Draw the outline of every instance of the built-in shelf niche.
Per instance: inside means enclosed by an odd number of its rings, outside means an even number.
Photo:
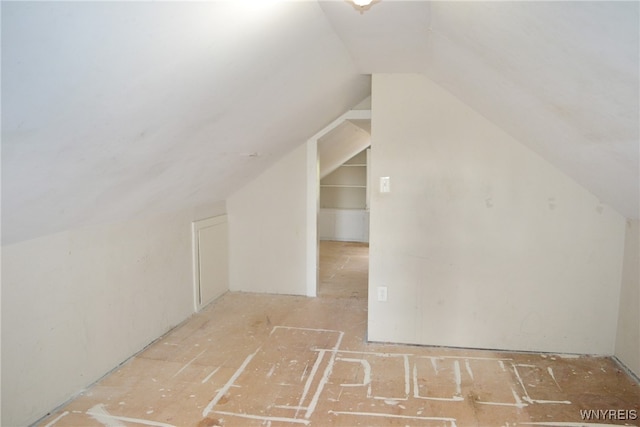
[[[367,172],[367,166],[368,150],[363,150],[348,160],[334,171],[320,181],[320,207],[324,209],[360,209],[364,210],[368,209]]]

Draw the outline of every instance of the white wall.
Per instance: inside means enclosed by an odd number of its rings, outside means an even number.
[[[624,364],[640,377],[640,252],[640,221],[627,221],[622,283],[615,354]]]
[[[369,242],[369,211],[362,209],[320,209],[318,216],[317,227],[318,239],[323,240],[355,242]]]
[[[316,226],[308,223],[307,206],[307,156],[308,144],[302,144],[227,199],[230,246],[230,290],[235,291],[257,292],[306,295],[307,236],[307,227]]]
[[[380,176],[391,176],[391,193],[381,194],[374,189],[371,202],[369,340],[453,346],[539,351],[614,354],[624,239],[624,219],[554,167],[423,75],[374,75],[372,98],[372,189]],[[377,286],[388,286],[388,302],[376,302]]]
[[[2,425],[15,426],[32,423],[125,360],[193,313],[192,236],[191,221],[224,212],[223,203],[196,210],[184,211],[120,223],[75,229],[2,247],[2,260]]]

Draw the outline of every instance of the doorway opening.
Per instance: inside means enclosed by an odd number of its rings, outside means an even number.
[[[321,178],[319,188],[318,234],[319,240],[319,267],[317,295],[323,297],[350,298],[367,299],[368,294],[369,246],[369,181],[368,166],[370,153],[368,145],[341,164],[328,170],[322,168],[322,157],[320,157]]]
[[[361,227],[367,238],[360,241],[366,249],[369,237],[369,207],[370,169],[367,165],[369,161],[369,148],[371,144],[371,100],[369,96],[359,104],[329,124],[307,141],[307,183],[306,213],[309,226],[306,230],[306,290],[308,296],[313,297],[325,292],[321,288],[320,276],[327,278],[336,276],[321,268],[331,264],[320,265],[320,241],[351,241],[351,239],[340,239],[325,235],[326,226],[330,226],[335,234],[337,229],[341,234],[350,228],[343,226],[355,218],[353,213],[360,211],[360,216],[366,223]],[[341,213],[337,216],[326,207],[321,207],[321,181],[339,168],[343,169],[354,168],[352,172],[338,172],[338,174],[351,175],[365,176],[365,184],[342,184],[324,180],[322,188],[331,192],[341,188],[343,192],[360,192],[359,200],[364,193],[364,207],[339,209]],[[362,159],[352,159],[364,151],[367,164],[362,165]],[[340,167],[351,160],[352,166]],[[357,293],[363,297],[367,296],[366,291]],[[367,277],[366,281],[368,289],[368,264],[366,270]],[[348,296],[352,295],[346,291],[342,294]],[[368,263],[368,249],[366,258]],[[326,262],[332,258],[325,258]]]

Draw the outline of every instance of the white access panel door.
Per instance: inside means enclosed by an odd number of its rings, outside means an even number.
[[[228,259],[228,229],[226,216],[222,216],[199,221],[194,223],[195,276],[196,311],[224,293],[228,290]]]

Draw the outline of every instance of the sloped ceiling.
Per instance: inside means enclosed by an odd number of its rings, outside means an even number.
[[[318,151],[319,173],[320,179],[324,178],[345,162],[363,150],[370,146],[371,142],[370,132],[362,128],[368,125],[370,129],[370,120],[358,119],[353,120],[346,120],[326,135],[318,140]]]
[[[628,218],[639,218],[638,2],[440,2],[380,0],[362,14],[346,1],[235,1],[203,2],[2,2],[2,239],[9,243],[86,224],[114,220],[222,200],[280,157],[370,94],[368,73],[422,72],[558,167]]]
[[[316,2],[258,1],[172,2],[2,2],[2,239],[6,244],[78,226],[182,208],[222,200],[284,154],[301,143],[370,94],[370,77],[358,73],[349,55]]]
[[[506,131],[562,170],[602,200],[629,218],[638,218],[640,189],[639,150],[639,2],[456,2],[405,2],[384,0],[376,3],[362,14],[352,13],[353,7],[343,2],[325,2],[322,7],[362,73],[391,73],[414,72],[424,73]]]

